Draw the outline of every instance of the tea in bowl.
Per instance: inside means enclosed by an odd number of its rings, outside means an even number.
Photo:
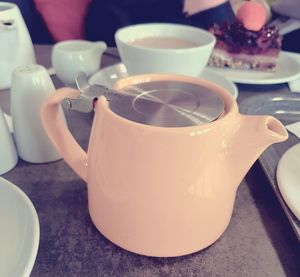
[[[172,73],[193,76],[199,76],[206,65],[211,54],[216,41],[214,36],[207,31],[194,27],[176,24],[153,23],[143,24],[133,25],[119,29],[115,35],[116,44],[122,61],[125,65],[130,75],[149,73]]]

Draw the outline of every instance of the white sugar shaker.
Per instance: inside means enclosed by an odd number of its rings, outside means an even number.
[[[7,172],[13,168],[14,168],[17,163],[18,159],[18,157],[13,139],[13,138],[9,129],[8,126],[1,109],[0,110],[0,175],[1,175]]]
[[[40,116],[40,108],[44,99],[51,93],[55,91],[55,88],[51,79],[47,71],[43,66],[37,65],[28,65],[26,66],[19,67],[13,72],[11,90],[11,111],[14,134],[17,150],[19,155],[23,160],[34,163],[42,163],[49,162],[61,159],[61,157],[55,149],[50,141],[43,128]],[[62,109],[60,116],[64,117]]]

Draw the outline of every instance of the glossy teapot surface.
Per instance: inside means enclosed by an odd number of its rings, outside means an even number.
[[[101,233],[113,242],[123,248],[136,253],[152,256],[179,256],[195,252],[209,246],[221,236],[229,224],[234,204],[237,187],[249,169],[262,152],[273,143],[287,139],[287,133],[281,122],[270,116],[252,116],[239,114],[237,104],[227,91],[212,83],[197,78],[166,74],[148,74],[125,78],[115,84],[114,90],[121,91],[135,84],[165,80],[188,83],[205,87],[219,96],[224,103],[224,112],[219,118],[209,123],[184,127],[161,127],[138,123],[120,116],[111,110],[105,97],[100,97],[95,104],[95,114],[87,154],[79,147],[61,119],[55,116],[60,102],[67,98],[77,99],[80,93],[76,90],[67,88],[60,89],[44,103],[41,114],[44,125],[49,136],[66,161],[88,185],[89,212],[94,223]]]

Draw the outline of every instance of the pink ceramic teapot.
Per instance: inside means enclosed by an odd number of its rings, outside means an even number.
[[[239,114],[237,103],[227,91],[210,82],[196,78],[165,74],[148,74],[124,78],[114,85],[115,94],[124,94],[125,98],[115,105],[114,98],[96,97],[92,88],[87,94],[82,94],[77,90],[69,88],[60,89],[48,98],[42,107],[41,114],[43,123],[48,135],[65,160],[88,185],[88,205],[92,220],[101,233],[114,243],[127,250],[144,255],[165,257],[185,255],[203,249],[217,240],[225,230],[229,223],[238,186],[249,169],[262,152],[271,144],[286,140],[288,136],[284,126],[276,119],[270,116],[253,116]],[[59,104],[64,101],[66,107],[82,110],[91,110],[93,106],[95,112],[87,154],[76,142],[62,119],[58,116]],[[156,113],[163,104],[163,112]],[[134,112],[128,107],[129,102],[133,108]]]

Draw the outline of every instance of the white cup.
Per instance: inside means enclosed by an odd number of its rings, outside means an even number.
[[[74,86],[75,82],[78,72],[85,72],[86,75],[89,76],[93,74],[99,70],[102,56],[103,52],[107,49],[107,45],[101,41],[97,42],[93,42],[82,40],[67,40],[55,44],[52,50],[52,65],[55,71],[58,78],[66,85]]]
[[[16,164],[18,160],[18,157],[13,139],[1,109],[0,110],[0,175],[5,173],[12,169]]]
[[[215,37],[207,31],[194,27],[176,24],[154,23],[148,24],[141,24],[125,27],[118,30],[115,35],[116,44],[122,61],[125,65],[130,75],[150,73],[172,73],[193,76],[199,76],[207,64],[216,41]],[[136,44],[137,40],[152,38],[152,42],[150,46]],[[166,44],[162,47],[160,43],[156,38],[161,39],[171,39],[170,46],[166,47]],[[183,47],[178,44],[178,40],[187,44]]]

